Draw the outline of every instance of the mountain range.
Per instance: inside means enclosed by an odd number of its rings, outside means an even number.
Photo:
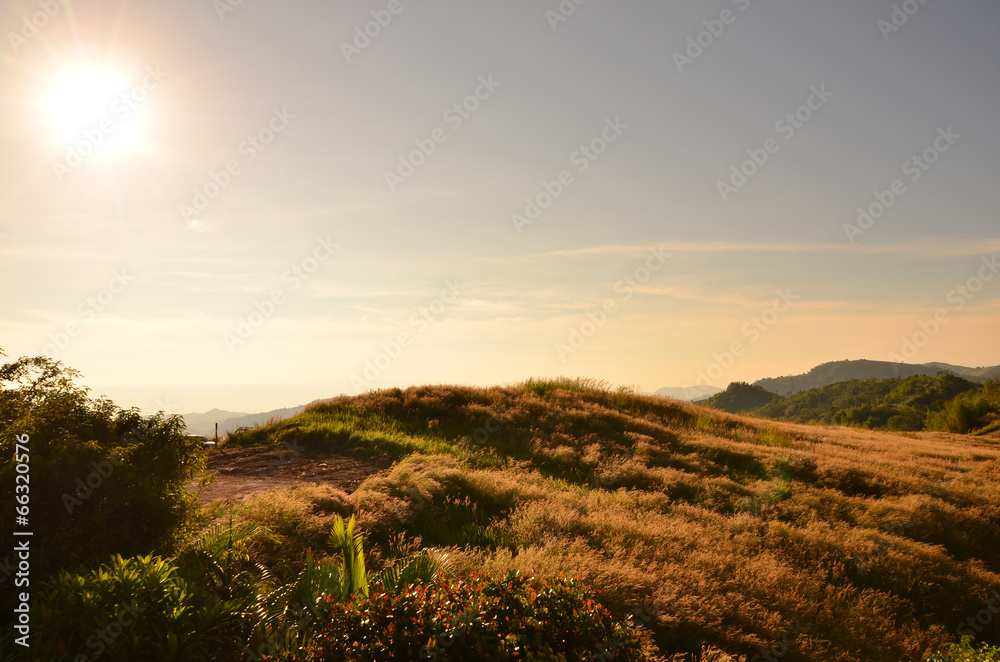
[[[942,373],[950,373],[976,383],[982,384],[989,380],[1000,380],[1000,366],[971,368],[943,363],[903,364],[880,361],[862,360],[845,360],[821,364],[804,374],[760,379],[753,384],[779,395],[785,396],[837,383],[854,380],[904,378],[919,376],[936,376]]]
[[[183,417],[189,434],[198,435],[209,437],[214,436],[217,423],[219,435],[224,435],[242,427],[249,427],[266,423],[272,419],[281,420],[299,414],[305,409],[305,405],[296,407],[277,409],[272,411],[254,414],[227,411],[216,409],[200,414],[184,414]]]

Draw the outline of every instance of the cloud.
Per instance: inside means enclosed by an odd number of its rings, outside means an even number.
[[[641,257],[647,254],[651,247],[677,254],[694,253],[777,253],[801,254],[806,253],[853,253],[934,258],[975,256],[1000,252],[1000,239],[977,240],[965,239],[933,238],[900,244],[866,245],[853,245],[846,243],[790,242],[749,242],[727,241],[691,242],[652,242],[640,244],[617,244],[550,251],[532,255],[539,258],[604,256],[629,257]]]

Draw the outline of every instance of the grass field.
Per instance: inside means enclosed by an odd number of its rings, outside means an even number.
[[[700,651],[707,644],[738,657],[789,661],[914,660],[957,641],[964,627],[980,641],[998,643],[1000,630],[989,607],[1000,587],[1000,448],[995,441],[938,433],[885,434],[854,429],[809,427],[743,418],[689,404],[612,389],[591,381],[539,381],[486,389],[443,386],[388,390],[316,403],[299,416],[232,435],[229,446],[284,444],[291,447],[327,446],[385,452],[400,459],[391,469],[367,480],[351,495],[321,484],[261,493],[234,504],[213,506],[213,515],[271,524],[284,542],[259,553],[293,566],[320,545],[334,515],[357,514],[373,569],[420,548],[430,548],[460,574],[475,570],[499,574],[511,569],[582,577],[617,616],[632,615],[651,630],[664,655]]]

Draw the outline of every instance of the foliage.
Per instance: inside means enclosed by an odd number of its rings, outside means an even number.
[[[578,580],[539,581],[512,572],[498,582],[475,576],[467,580],[452,580],[441,577],[427,585],[412,585],[397,593],[374,591],[370,597],[342,603],[329,599],[323,623],[312,644],[304,654],[284,654],[269,659],[285,662],[393,662],[397,660],[540,660],[580,660],[635,661],[649,659],[643,636],[632,623],[617,623],[606,609],[595,603]]]
[[[973,645],[973,638],[967,635],[963,637],[960,643],[952,646],[946,651],[929,656],[925,662],[1000,662],[1000,648],[983,645],[980,649]]]
[[[707,400],[703,404],[732,412],[746,412],[754,415],[800,423],[818,423],[903,431],[938,430],[965,434],[982,429],[1000,420],[1000,397],[997,384],[992,382],[981,386],[947,373],[934,376],[914,376],[909,378],[854,380],[840,382],[783,397],[771,395],[769,400],[761,387],[736,384],[729,386],[737,392],[727,397],[728,391]],[[759,391],[755,399],[748,394],[749,388]]]
[[[963,393],[945,405],[941,410],[930,415],[928,421],[928,429],[966,434],[977,430],[996,429],[1000,423],[1000,382],[988,381],[982,389]]]
[[[38,609],[38,630],[34,637],[32,653],[45,662],[75,662],[82,655],[86,659],[99,658],[113,662],[132,662],[139,659],[157,662],[172,660],[207,660],[224,655],[235,647],[233,639],[227,635],[233,620],[232,606],[192,587],[168,561],[151,557],[124,558],[117,556],[106,566],[85,575],[75,575],[64,572],[47,584]]]
[[[726,390],[700,402],[703,405],[720,409],[732,413],[737,413],[749,411],[765,406],[779,398],[777,395],[759,386],[751,385],[745,382],[732,382]]]
[[[185,435],[182,418],[159,415],[144,419],[137,410],[123,410],[106,399],[91,400],[86,389],[75,384],[79,373],[45,357],[25,358],[0,366],[0,482],[7,487],[15,485],[15,444],[26,435],[30,470],[30,528],[33,532],[32,576],[37,580],[53,576],[61,569],[94,567],[117,554],[130,556],[170,550],[188,530],[196,509],[184,485],[202,471],[204,454],[199,444]],[[0,521],[14,522],[14,499],[4,499],[0,506]]]

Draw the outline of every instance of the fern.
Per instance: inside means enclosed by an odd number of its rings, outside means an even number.
[[[439,574],[451,575],[451,568],[447,558],[441,559],[436,558],[428,553],[420,553],[399,562],[372,575],[369,579],[369,585],[386,593],[397,593],[408,585],[420,583],[425,584],[429,583]]]

